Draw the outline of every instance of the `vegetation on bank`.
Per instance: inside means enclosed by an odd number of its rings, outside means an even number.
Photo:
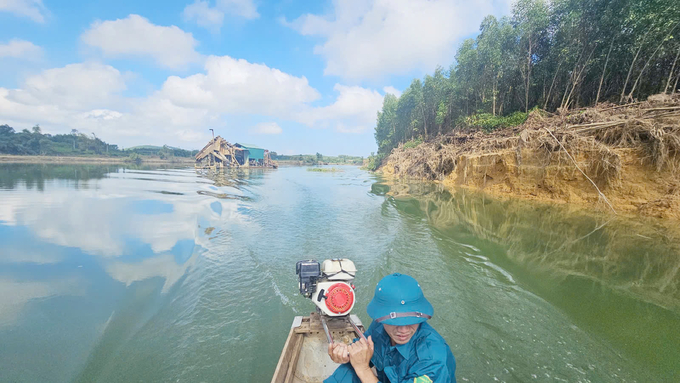
[[[107,143],[94,135],[90,136],[73,129],[70,134],[62,134],[52,135],[43,133],[39,125],[34,126],[32,130],[24,129],[18,133],[9,125],[0,125],[0,154],[22,155],[59,156],[114,157],[125,158],[132,163],[139,163],[146,156],[153,156],[165,160],[171,160],[175,157],[192,158],[198,151],[191,151],[167,146],[140,146],[121,150],[118,145]]]
[[[32,130],[24,129],[18,132],[13,128],[7,125],[0,125],[0,154],[28,156],[90,157],[102,157],[117,158],[130,163],[139,164],[150,157],[154,157],[172,162],[175,158],[188,159],[194,157],[199,150],[186,150],[165,145],[161,146],[142,145],[123,149],[117,145],[108,143],[93,135],[87,135],[74,129],[68,134],[43,134],[39,125],[34,126]],[[352,165],[363,165],[364,157],[346,155],[330,156],[325,156],[320,153],[313,155],[279,155],[275,152],[271,152],[271,159],[278,161],[286,161],[309,165],[325,164]]]
[[[447,70],[440,67],[423,79],[415,79],[400,97],[388,94],[378,115],[375,133],[378,151],[368,159],[368,169],[375,169],[394,148],[457,131],[482,130],[490,132],[500,128],[515,126],[525,121],[530,108],[535,107],[551,112],[589,106],[605,101],[622,103],[660,93],[670,93],[678,89],[680,73],[680,4],[677,0],[519,0],[514,4],[512,16],[499,19],[488,15],[481,24],[478,38],[465,40],[457,51],[455,63]]]
[[[320,153],[316,153],[315,155],[305,155],[301,154],[297,155],[280,155],[275,152],[271,152],[270,155],[272,159],[280,162],[295,162],[307,165],[325,164],[350,165],[363,165],[364,157],[344,155],[332,156],[325,156]]]
[[[381,153],[375,154],[373,151],[369,157],[368,156],[367,162],[365,166],[365,169],[372,171],[374,171],[378,169],[381,165],[383,160],[387,157],[387,153]]]
[[[308,168],[307,167],[307,171],[314,172],[328,172],[332,173],[337,172],[343,172],[343,170],[335,168],[312,167]]]
[[[131,153],[127,159],[126,158],[126,162],[130,162],[138,165],[142,163],[143,160],[141,156],[137,153]]]
[[[463,129],[473,130],[480,127],[485,132],[489,133],[498,129],[517,126],[522,124],[528,119],[528,113],[517,111],[508,116],[495,116],[489,113],[474,114],[461,120],[458,126]]]

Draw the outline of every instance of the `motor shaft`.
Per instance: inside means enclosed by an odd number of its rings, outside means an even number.
[[[333,343],[333,339],[329,330],[325,319],[323,315],[320,315],[320,319],[325,333],[329,344],[331,344]]]
[[[367,340],[364,334],[360,329],[354,322],[351,317],[351,316],[348,315],[347,318],[350,324],[354,329],[357,334],[364,340]]]

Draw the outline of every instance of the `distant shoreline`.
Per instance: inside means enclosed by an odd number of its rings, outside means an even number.
[[[321,166],[328,166],[332,165],[337,166],[347,165],[348,166],[362,166],[359,164],[332,162],[324,163],[323,165],[317,164],[311,164],[303,161],[291,160],[274,160],[281,166],[308,166],[312,167]]]
[[[9,163],[38,164],[128,164],[132,164],[127,157],[111,157],[95,156],[91,157],[79,156],[46,156],[24,155],[8,155],[0,154],[0,164]],[[165,159],[161,159],[157,157],[149,157],[141,156],[143,164],[193,165],[195,161],[192,157],[176,157],[170,160]]]

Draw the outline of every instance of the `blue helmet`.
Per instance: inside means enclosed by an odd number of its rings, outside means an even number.
[[[421,288],[417,281],[413,277],[403,274],[395,273],[385,277],[377,284],[373,298],[367,307],[368,314],[375,322],[398,326],[415,324],[423,322],[432,317],[434,311],[433,307],[425,297]]]

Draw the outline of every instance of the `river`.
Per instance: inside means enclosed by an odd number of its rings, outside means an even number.
[[[436,310],[430,323],[446,338],[456,357],[458,382],[680,382],[680,254],[676,232],[654,221],[629,220],[571,210],[567,207],[496,199],[464,190],[448,191],[435,184],[389,182],[355,167],[340,167],[341,172],[309,172],[304,167],[241,170],[221,174],[201,173],[191,169],[126,168],[118,166],[18,165],[0,165],[0,382],[269,382],[294,316],[311,313],[313,304],[298,294],[294,262],[303,259],[350,258],[358,265],[356,314],[367,324],[371,322],[364,311],[377,282],[392,271],[410,274],[419,281]]]

